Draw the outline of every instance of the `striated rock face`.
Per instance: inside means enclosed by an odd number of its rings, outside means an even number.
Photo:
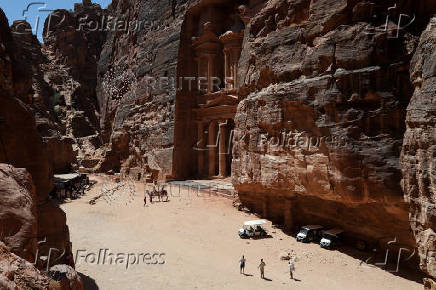
[[[387,237],[396,237],[398,242],[414,247],[415,243],[410,228],[407,205],[404,201],[400,186],[401,174],[400,155],[405,128],[404,121],[407,106],[413,91],[409,78],[409,64],[423,26],[418,22],[398,31],[395,22],[389,22],[387,29],[381,29],[391,3],[372,4],[362,1],[288,1],[278,0],[268,2],[253,15],[246,29],[238,71],[241,88],[239,93],[246,98],[239,104],[235,119],[235,143],[233,149],[232,175],[234,184],[242,201],[257,212],[287,226],[315,223],[343,227],[349,234],[381,243]],[[396,13],[409,13],[422,11],[420,5],[401,0]],[[428,5],[428,10],[419,15],[421,20],[425,19],[434,5]],[[373,21],[372,14],[380,15],[380,21]]]
[[[53,189],[53,173],[46,146],[37,129],[34,113],[37,109],[30,104],[26,104],[26,100],[20,92],[32,92],[32,76],[17,73],[22,63],[20,58],[16,54],[14,42],[4,13],[0,9],[0,33],[2,37],[0,45],[2,56],[2,61],[6,60],[6,68],[2,73],[2,80],[5,81],[0,83],[0,163],[7,163],[19,168],[26,168],[32,177],[36,192],[37,230],[37,237],[39,241],[46,239],[46,243],[40,247],[41,253],[47,253],[50,247],[64,249],[69,242],[69,234],[64,212],[50,201],[48,194]]]
[[[8,44],[11,48],[9,53],[14,64],[10,69],[14,76],[14,96],[27,104],[32,109],[38,131],[47,145],[47,148],[54,173],[70,172],[83,164],[90,164],[102,158],[102,153],[98,149],[103,145],[99,136],[98,106],[96,94],[97,72],[97,64],[105,39],[106,31],[99,29],[90,28],[89,25],[102,22],[105,18],[105,12],[99,5],[86,2],[82,4],[76,4],[73,12],[65,10],[56,10],[47,19],[44,26],[44,44],[40,44],[36,37],[31,34],[30,25],[24,21],[15,21],[11,27],[12,32],[9,36]]]
[[[52,187],[52,173],[45,146],[37,130],[34,116],[31,108],[19,99],[15,97],[16,88],[12,85],[11,95],[2,93],[0,96],[0,115],[2,120],[0,125],[0,129],[2,148],[0,151],[0,161],[4,163],[8,163],[12,164],[16,167],[22,167],[27,168],[33,179],[38,193],[38,197],[40,201],[45,200]],[[15,79],[15,75],[12,71],[8,71],[8,78]],[[12,55],[8,53],[7,57],[11,59],[12,66],[16,65]],[[31,86],[27,90],[31,91]],[[29,86],[32,83],[28,82]]]
[[[389,9],[395,2],[304,0],[273,0],[269,1],[247,1],[240,11],[245,25],[244,39],[237,73],[240,103],[235,118],[232,170],[233,182],[243,202],[256,211],[291,228],[296,224],[321,223],[327,226],[339,226],[362,239],[385,243],[388,238],[396,238],[401,243],[414,248],[415,244],[409,221],[409,205],[404,201],[400,183],[403,168],[400,162],[405,126],[406,109],[413,94],[413,86],[410,81],[409,64],[418,45],[420,36],[435,8],[431,1],[398,1],[395,9]],[[162,178],[175,171],[180,175],[193,176],[196,172],[184,163],[174,161],[191,159],[182,154],[190,151],[196,140],[195,124],[189,124],[194,95],[187,93],[178,104],[179,115],[174,116],[174,92],[163,89],[150,89],[149,77],[195,76],[197,72],[191,38],[199,35],[197,23],[212,18],[203,7],[214,4],[229,12],[243,2],[236,1],[113,1],[107,13],[129,23],[143,21],[147,28],[122,31],[115,29],[109,31],[98,65],[97,93],[101,116],[102,140],[105,144],[104,161],[89,160],[89,165],[101,171],[115,170],[125,173],[138,168],[146,174],[156,170]],[[413,22],[397,26],[400,13],[417,15]],[[172,152],[174,143],[181,144],[177,152]],[[174,129],[174,118],[178,117],[179,128]]]
[[[36,125],[39,135],[42,136],[44,141],[49,144],[48,151],[53,169],[55,173],[68,172],[71,170],[71,164],[76,160],[73,152],[72,143],[61,136],[65,134],[65,128],[62,124],[54,109],[55,98],[57,93],[50,85],[46,79],[43,67],[47,66],[48,60],[46,56],[42,53],[42,47],[36,37],[30,33],[31,27],[27,22],[20,20],[14,22],[11,28],[15,49],[15,63],[14,67],[19,71],[18,75],[25,76],[29,81],[29,93],[25,98],[16,94],[23,102],[27,104],[32,111],[35,118]]]
[[[126,31],[115,29],[109,29],[106,43],[102,52],[98,69],[98,96],[101,114],[101,123],[103,140],[109,143],[105,156],[105,162],[98,165],[101,171],[112,169],[129,173],[129,168],[140,167],[146,175],[155,170],[161,178],[171,173],[172,165],[173,132],[174,120],[174,103],[175,91],[164,85],[159,89],[158,83],[155,89],[151,89],[147,78],[152,77],[158,80],[162,77],[176,78],[176,70],[181,28],[188,1],[116,1],[111,2],[110,15],[124,21],[130,28]]]
[[[428,21],[436,12],[434,0],[367,1],[363,0],[240,0],[186,0],[160,1],[114,0],[107,10],[86,0],[72,11],[57,10],[45,24],[43,46],[33,35],[24,33],[29,24],[20,21],[13,24],[11,35],[5,15],[0,9],[0,161],[24,168],[32,175],[38,201],[36,210],[38,237],[49,237],[45,247],[64,247],[69,240],[63,212],[46,199],[52,187],[52,172],[67,172],[77,164],[82,170],[106,172],[111,171],[154,178],[203,176],[206,158],[193,149],[196,144],[205,148],[204,120],[198,117],[198,109],[209,112],[207,145],[216,145],[213,130],[225,133],[224,118],[233,134],[231,158],[224,158],[211,149],[207,157],[210,176],[215,176],[214,159],[225,168],[230,159],[232,180],[241,200],[250,209],[291,229],[298,225],[314,223],[342,227],[347,234],[383,246],[392,239],[411,248],[418,246],[421,269],[436,277],[435,246],[435,106],[436,20]],[[198,91],[177,90],[177,109],[175,103],[174,76],[192,77],[212,74],[229,75],[237,78],[237,88],[207,98]],[[221,41],[237,36],[232,52],[223,49]],[[238,105],[237,111],[223,117],[224,108]],[[209,51],[206,62],[199,57],[199,50]],[[410,23],[398,22],[404,14]],[[19,188],[22,184],[11,179],[10,183]],[[26,242],[19,242],[17,247],[28,247]],[[219,121],[219,129],[209,125]]]
[[[410,216],[411,224],[418,246],[421,269],[430,275],[436,277],[436,188],[436,66],[436,17],[433,17],[426,30],[422,33],[418,47],[412,60],[410,70],[411,80],[415,87],[415,91],[407,109],[407,128],[404,138],[401,162],[403,173],[402,183],[406,201],[410,204]],[[429,289],[434,289],[434,283],[429,283]]]
[[[77,153],[78,166],[90,164],[88,160],[99,154],[97,149],[102,145],[99,135],[98,107],[96,94],[97,72],[97,64],[106,36],[106,32],[100,28],[96,29],[95,25],[100,25],[105,18],[105,12],[99,4],[86,3],[80,4],[75,4],[74,11],[60,10],[54,11],[46,21],[44,27],[44,43],[42,51],[47,60],[41,67],[45,78],[53,91],[52,106],[59,123],[63,129],[62,135],[69,137],[63,142],[51,140],[49,148],[53,154],[64,152],[62,160],[55,160],[54,168],[64,168],[68,161],[75,164],[75,159],[71,160],[72,150],[66,147],[70,144]]]
[[[10,247],[12,252],[30,261],[34,259],[37,248],[37,212],[36,210],[37,198],[34,186],[30,174],[24,169],[16,169],[10,165],[0,164],[0,196],[0,239]]]

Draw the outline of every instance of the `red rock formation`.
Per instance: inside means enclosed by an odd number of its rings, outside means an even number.
[[[53,137],[51,138],[44,138],[44,140],[47,145],[48,154],[51,162],[54,173],[68,173],[72,172],[72,168],[74,163],[76,162],[76,158],[77,152],[73,151],[74,138],[68,137]]]
[[[38,234],[38,240],[48,240],[41,248],[41,253],[46,253],[50,247],[64,249],[69,242],[69,234],[64,211],[53,205],[48,196],[53,187],[53,173],[47,152],[46,145],[43,141],[37,129],[32,107],[24,102],[20,92],[31,92],[32,78],[28,75],[30,81],[23,78],[27,75],[16,75],[21,63],[20,59],[15,54],[14,49],[15,45],[4,13],[0,9],[0,34],[6,37],[1,39],[0,47],[2,47],[2,58],[10,62],[3,73],[2,80],[6,81],[0,83],[0,163],[7,163],[19,168],[26,168],[31,175],[36,191],[37,198]]]
[[[65,227],[65,220],[54,216],[60,212],[54,208],[48,209],[44,206],[39,206],[39,215],[47,215],[47,217],[38,219],[37,206],[38,202],[31,176],[25,169],[18,169],[6,164],[0,164],[0,283],[0,289],[68,289],[83,290],[81,279],[77,272],[69,266],[63,265],[57,265],[50,268],[49,274],[55,273],[64,278],[59,281],[54,281],[45,274],[41,274],[30,262],[34,263],[38,255],[47,254],[43,247],[38,247],[38,233],[48,233],[44,227],[38,227],[38,220],[45,226],[51,222],[50,229],[53,235],[49,235],[48,242],[53,246],[60,246],[66,241],[62,240],[53,241],[52,236],[58,237],[58,229]],[[59,223],[54,226],[53,221],[57,221]],[[50,219],[49,223],[43,220]]]
[[[103,171],[112,169],[125,172],[129,167],[137,166],[143,169],[144,176],[151,173],[146,168],[158,171],[161,179],[172,173],[172,162],[173,133],[174,111],[174,98],[175,92],[165,87],[151,91],[147,84],[147,77],[175,77],[181,25],[187,5],[186,1],[113,1],[109,9],[110,15],[119,19],[123,19],[131,29],[124,31],[117,29],[110,29],[99,62],[99,73],[98,96],[101,114],[102,137],[105,143],[110,143],[105,153],[105,162],[97,166]]]
[[[434,9],[430,2],[400,1],[394,10],[389,9],[395,2],[372,3],[365,1],[297,0],[293,1],[275,0],[271,1],[249,1],[248,6],[239,8],[242,21],[246,26],[238,72],[240,104],[235,119],[232,171],[233,180],[242,200],[254,210],[289,226],[312,222],[340,226],[363,239],[384,242],[386,237],[395,237],[412,248],[415,244],[408,221],[408,208],[400,188],[401,170],[399,159],[405,128],[404,120],[413,89],[409,79],[409,64],[421,33]],[[165,92],[150,92],[147,88],[147,77],[173,76],[177,67],[177,76],[196,76],[197,70],[191,37],[199,37],[202,22],[225,15],[241,2],[224,1],[176,1],[173,7],[165,3],[114,1],[108,12],[128,21],[149,20],[153,28],[143,31],[110,31],[99,62],[98,93],[104,142],[109,142],[105,160],[96,167],[103,171],[112,169],[125,171],[133,167],[158,169],[163,177],[172,171],[179,177],[196,176],[197,158],[192,149],[197,139],[196,125],[190,120],[197,96],[183,90],[177,94],[176,113],[174,117],[174,96]],[[410,24],[397,30],[399,13],[414,14],[418,17]],[[208,12],[207,6],[214,4],[220,5],[212,17]],[[286,146],[273,146],[283,141],[286,137]],[[383,27],[388,16],[388,27]]]
[[[15,94],[32,109],[35,119],[38,132],[49,145],[48,150],[53,169],[58,173],[71,171],[71,164],[75,162],[75,154],[73,153],[72,144],[69,140],[61,137],[65,134],[65,130],[55,112],[53,102],[57,92],[47,83],[43,67],[47,65],[48,61],[47,57],[42,52],[42,48],[39,42],[35,36],[31,34],[31,27],[27,22],[20,20],[14,22],[11,28],[15,48],[14,57],[16,70],[20,72],[13,74],[26,76],[29,81],[29,95],[25,98],[19,95]]]
[[[32,264],[16,255],[11,253],[7,246],[0,242],[0,289],[48,289],[50,284],[50,278],[40,273]]]
[[[37,249],[37,212],[36,210],[37,198],[34,186],[30,174],[24,169],[16,169],[10,165],[0,164],[0,197],[0,240],[10,247],[12,252],[30,261],[34,260]]]
[[[205,129],[195,123],[194,110],[221,102],[226,106],[238,106],[237,112],[224,117],[218,108],[213,118],[231,120],[230,129],[234,127],[231,170],[234,184],[243,203],[255,211],[291,229],[296,225],[312,223],[343,227],[347,233],[365,240],[383,243],[392,238],[411,247],[418,245],[422,270],[435,276],[434,191],[434,82],[434,23],[421,35],[436,8],[433,1],[296,0],[244,1],[221,0],[159,1],[114,0],[107,12],[88,0],[75,6],[74,13],[61,9],[44,30],[45,44],[40,49],[32,35],[12,38],[4,15],[0,14],[0,113],[1,161],[27,168],[34,180],[39,200],[39,235],[44,232],[52,237],[55,244],[62,244],[67,234],[64,214],[45,201],[51,186],[51,164],[58,170],[63,170],[71,163],[72,149],[58,138],[68,134],[79,153],[79,164],[88,170],[110,171],[156,176],[162,179],[171,174],[181,178],[201,175],[205,159],[193,148]],[[184,89],[177,92],[167,87],[152,89],[148,78],[201,76],[203,68],[198,61],[203,32],[212,40],[216,55],[223,58],[220,40],[225,41],[228,29],[243,40],[236,76],[238,88],[232,91],[232,96],[217,94],[210,103],[201,103],[203,95]],[[86,15],[94,22],[110,16],[126,25],[125,29],[115,25],[103,30],[77,29]],[[226,159],[215,150],[208,153],[208,158],[220,164],[219,174],[226,174]],[[228,75],[227,58],[222,66],[207,67],[207,74]],[[63,156],[48,163],[45,146],[38,134],[45,136],[51,154]],[[237,12],[243,29],[233,31],[231,15]],[[226,130],[212,125],[208,127],[212,137]],[[398,23],[400,14],[410,15],[411,23]],[[33,63],[31,73],[27,73],[23,66],[26,61]],[[214,165],[210,160],[209,173],[215,175]],[[13,28],[17,32],[25,26],[17,24]],[[212,145],[215,138],[208,138],[208,145]],[[402,177],[404,196],[399,185]],[[233,62],[231,75],[236,74]],[[404,121],[407,112],[407,132]],[[23,52],[24,59],[15,52]],[[412,220],[410,229],[409,206]]]
[[[41,68],[49,85],[54,89],[53,105],[58,119],[64,129],[63,135],[71,138],[65,143],[58,140],[51,142],[49,148],[53,154],[64,152],[62,160],[56,160],[55,168],[63,164],[76,163],[74,159],[67,160],[73,152],[66,146],[70,143],[77,152],[78,166],[95,164],[92,160],[100,157],[99,148],[102,144],[99,135],[98,107],[96,93],[97,71],[97,65],[105,38],[106,32],[99,28],[95,30],[95,25],[100,25],[106,19],[105,12],[98,4],[93,4],[86,1],[82,4],[75,4],[74,11],[60,10],[55,10],[45,22],[43,35],[44,41],[42,52],[48,61]],[[87,26],[91,22],[94,28]],[[64,172],[68,166],[62,166]]]
[[[436,202],[436,78],[436,19],[434,16],[426,30],[422,33],[418,48],[412,60],[410,70],[411,80],[415,87],[415,91],[407,109],[407,128],[404,138],[401,162],[403,171],[403,177],[402,184],[406,201],[410,203],[411,224],[418,246],[421,270],[436,278],[436,212],[435,208]]]
[[[395,237],[402,243],[414,247],[415,243],[410,230],[407,205],[404,201],[400,186],[401,170],[399,159],[405,127],[404,122],[407,105],[412,94],[408,71],[410,62],[423,23],[417,22],[397,32],[394,16],[386,29],[379,29],[391,3],[372,4],[362,1],[278,1],[268,1],[260,11],[254,14],[247,26],[238,72],[242,87],[240,93],[246,98],[239,105],[235,120],[235,141],[232,168],[233,181],[242,201],[257,212],[289,227],[314,222],[330,226],[341,226],[349,233],[367,240],[380,241],[387,237]],[[421,5],[401,0],[395,13],[420,13]],[[381,19],[373,22],[369,7]],[[427,11],[419,16],[421,22],[432,12]]]
[[[43,33],[45,43],[41,45],[35,36],[31,34],[30,25],[24,21],[15,21],[12,27],[12,39],[8,41],[10,49],[10,55],[16,65],[11,67],[14,77],[15,96],[30,106],[34,114],[38,131],[48,145],[48,150],[54,172],[59,173],[69,172],[83,163],[92,165],[94,158],[101,159],[98,148],[102,145],[99,135],[98,108],[95,90],[97,78],[97,64],[105,38],[105,31],[90,29],[85,25],[91,21],[101,23],[105,18],[105,12],[99,5],[86,2],[82,4],[76,4],[73,13],[66,10],[56,10],[46,20]],[[75,160],[77,153],[79,161]]]

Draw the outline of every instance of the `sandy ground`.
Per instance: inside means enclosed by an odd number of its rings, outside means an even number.
[[[206,195],[198,196],[182,191],[181,197],[170,197],[170,202],[157,202],[143,207],[143,185],[137,184],[134,196],[127,186],[121,189],[109,200],[102,198],[93,206],[88,203],[90,199],[101,193],[102,183],[95,185],[83,198],[61,205],[66,212],[76,263],[76,268],[83,276],[87,289],[265,289],[386,289],[422,289],[422,284],[374,267],[361,265],[361,261],[368,253],[360,253],[361,257],[354,257],[335,250],[331,251],[322,249],[316,244],[307,244],[297,243],[294,237],[286,235],[279,229],[275,228],[268,222],[266,228],[273,237],[259,240],[243,240],[238,237],[237,231],[246,220],[258,219],[255,215],[239,212],[232,206],[232,200],[226,198]],[[290,279],[286,261],[280,261],[280,254],[292,251],[297,255],[295,280]],[[239,259],[243,253],[247,259],[246,276],[239,273]],[[107,253],[120,254],[117,264],[109,264],[109,255],[102,263],[105,248]],[[265,274],[266,280],[261,279],[257,267],[262,257],[266,263]],[[138,261],[126,269],[126,262],[120,258],[125,257],[132,252],[130,262]],[[100,262],[93,262],[100,250]]]

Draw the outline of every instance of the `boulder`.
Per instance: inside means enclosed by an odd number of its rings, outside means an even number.
[[[61,285],[61,289],[64,290],[82,290],[84,289],[83,284],[81,278],[78,274],[72,267],[65,265],[56,265],[52,267],[51,267],[49,271],[49,275]]]
[[[66,265],[58,265],[51,268],[48,273],[41,272],[32,264],[18,256],[10,252],[10,249],[0,241],[0,289],[18,289],[63,290],[82,290],[84,289],[82,281],[78,273],[72,268]]]
[[[37,202],[37,198],[34,185],[33,186],[31,175],[24,169],[17,169],[10,165],[0,163],[0,239],[10,248],[12,252],[29,261],[34,261],[35,256],[37,249],[37,212],[36,208]]]

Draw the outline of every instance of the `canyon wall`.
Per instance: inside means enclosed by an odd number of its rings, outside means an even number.
[[[43,137],[44,141],[51,145],[48,147],[50,162],[55,172],[69,172],[71,169],[71,165],[75,160],[75,155],[73,151],[71,140],[64,136],[64,130],[54,110],[53,99],[56,93],[47,81],[43,68],[49,62],[46,56],[42,51],[42,47],[35,35],[32,35],[30,26],[27,22],[19,20],[14,22],[11,27],[12,35],[15,46],[15,59],[17,71],[16,75],[21,75],[22,78],[29,81],[29,90],[26,95],[20,98],[32,111],[35,118],[36,125],[39,135]]]
[[[171,174],[172,166],[174,119],[174,102],[175,92],[167,85],[160,85],[153,80],[159,81],[161,77],[175,78],[176,74],[181,25],[189,1],[154,1],[115,0],[108,9],[111,16],[123,21],[130,27],[126,30],[110,29],[99,61],[98,72],[99,81],[97,91],[100,106],[102,135],[104,141],[109,144],[105,153],[105,162],[99,165],[100,171],[112,170],[126,174],[134,173],[162,179]]]
[[[235,119],[235,133],[232,168],[233,182],[242,202],[252,209],[291,229],[296,225],[320,223],[326,226],[339,226],[354,236],[384,247],[388,239],[396,238],[399,243],[414,247],[415,243],[410,227],[408,204],[404,201],[400,183],[402,176],[400,156],[405,128],[406,109],[413,92],[409,74],[409,65],[421,34],[436,7],[430,2],[400,1],[393,10],[393,1],[376,2],[339,0],[291,1],[267,1],[261,10],[253,15],[246,29],[237,77],[241,80],[240,93],[245,99],[239,104]],[[416,18],[410,25],[398,24],[398,16],[401,12]]]
[[[415,87],[415,91],[407,109],[407,116],[406,120],[407,128],[404,138],[401,162],[403,173],[402,184],[406,200],[410,205],[410,221],[418,246],[421,270],[436,278],[436,212],[435,208],[436,204],[436,18],[433,16],[426,30],[422,33],[418,48],[412,60],[410,69],[411,81]]]
[[[0,12],[0,147],[0,161],[27,169],[33,180],[38,201],[36,207],[38,237],[49,236],[53,245],[63,246],[69,241],[64,213],[50,202],[47,196],[52,187],[52,173],[79,169],[91,172],[116,172],[155,179],[196,177],[197,157],[191,154],[199,133],[191,115],[199,95],[185,89],[176,91],[172,86],[178,77],[194,77],[199,74],[192,39],[198,38],[205,24],[212,20],[219,36],[229,25],[229,15],[238,11],[244,25],[243,43],[237,70],[238,88],[234,93],[239,104],[234,119],[231,172],[233,183],[242,202],[252,210],[292,230],[299,225],[313,223],[343,227],[348,234],[368,242],[368,246],[384,246],[392,239],[411,248],[418,246],[421,268],[428,274],[436,277],[434,220],[435,188],[435,37],[435,1],[285,0],[260,1],[201,0],[114,0],[107,10],[85,0],[72,11],[57,10],[45,24],[43,46],[28,31],[29,25],[21,20],[13,24],[11,33],[5,16]]]
[[[45,243],[40,246],[41,253],[47,254],[50,247],[64,249],[69,242],[69,235],[65,213],[58,207],[53,204],[48,195],[53,187],[53,172],[46,145],[38,130],[35,115],[38,108],[31,103],[34,98],[32,71],[24,65],[23,56],[14,39],[3,11],[0,8],[0,56],[1,66],[0,87],[0,163],[6,163],[18,168],[24,168],[30,173],[35,188],[36,196],[35,203],[37,222],[36,238],[40,241],[46,239]],[[1,197],[8,199],[8,195]]]
[[[103,28],[106,18],[106,11],[97,4],[92,4],[88,0],[74,5],[74,11],[60,10],[55,10],[45,21],[43,34],[44,42],[41,53],[46,60],[40,67],[45,80],[52,91],[51,100],[51,108],[60,127],[62,138],[66,140],[61,144],[52,140],[48,142],[51,155],[58,156],[55,168],[64,162],[69,162],[75,169],[80,168],[85,171],[92,171],[102,158],[102,148],[103,143],[100,137],[99,110],[96,93],[97,79],[97,66],[106,36],[106,32]],[[72,155],[78,159],[67,158]]]

